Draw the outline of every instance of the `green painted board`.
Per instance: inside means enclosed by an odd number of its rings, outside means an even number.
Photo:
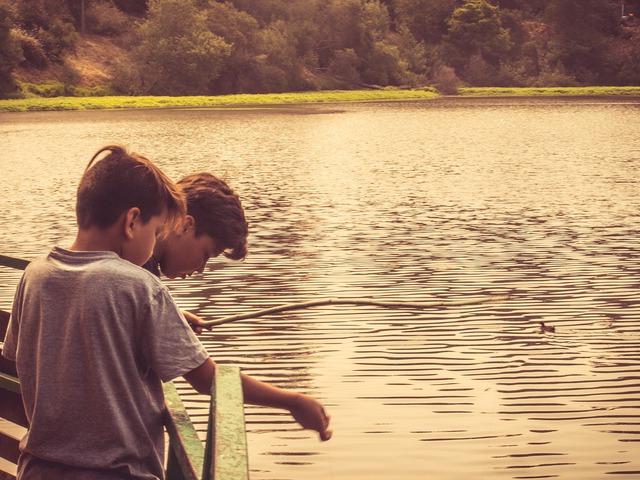
[[[205,460],[205,468],[203,474],[203,480],[248,480],[249,476],[248,463],[248,456],[242,387],[239,367],[228,365],[217,365],[214,385],[213,386]]]
[[[167,476],[167,480],[200,480],[204,459],[204,449],[202,443],[188,414],[173,382],[163,384],[165,399],[169,415],[165,425],[170,438],[170,449]]]

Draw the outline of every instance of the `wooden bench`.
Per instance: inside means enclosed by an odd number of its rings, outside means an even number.
[[[249,479],[248,458],[240,368],[229,365],[217,365],[209,410],[209,419],[204,446],[188,414],[173,382],[163,384],[168,414],[165,425],[169,440],[166,471],[167,480],[245,480]],[[0,480],[15,480],[19,451],[18,444],[28,429],[28,424],[23,407],[19,383],[13,363],[0,356]],[[0,255],[0,266],[22,269],[26,268],[27,261]],[[0,352],[10,314],[0,309]]]

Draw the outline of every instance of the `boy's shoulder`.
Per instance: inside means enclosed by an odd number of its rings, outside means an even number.
[[[27,268],[30,273],[38,275],[40,273],[51,275],[71,275],[76,276],[81,274],[85,277],[87,282],[98,279],[103,284],[113,281],[114,286],[124,288],[135,285],[142,285],[152,288],[163,288],[164,284],[155,276],[141,267],[121,258],[117,253],[109,251],[74,251],[55,246],[48,254],[33,261]]]

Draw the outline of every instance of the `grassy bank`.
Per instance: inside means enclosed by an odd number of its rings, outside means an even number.
[[[346,91],[328,91],[274,94],[249,94],[214,96],[169,97],[151,96],[60,97],[48,98],[34,98],[7,100],[0,100],[0,112],[48,111],[65,110],[137,108],[195,107],[281,105],[286,104],[321,103],[432,99],[441,96],[433,89],[428,88],[419,90],[405,90],[393,89]],[[640,96],[640,87],[572,87],[570,88],[461,88],[458,95],[463,97],[496,96],[602,96],[629,95]]]
[[[45,98],[35,98],[8,100],[0,100],[0,112],[15,111],[75,110],[90,109],[148,108],[183,107],[247,106],[294,104],[397,100],[409,100],[435,98],[439,95],[433,90],[426,89],[422,90],[373,90],[351,91],[332,91],[268,94],[245,94],[214,96],[196,96],[174,97],[150,96],[63,97]]]
[[[601,87],[552,87],[538,88],[534,87],[512,88],[496,88],[492,87],[466,88],[461,88],[459,92],[461,96],[469,97],[488,96],[640,96],[640,86],[626,87]]]

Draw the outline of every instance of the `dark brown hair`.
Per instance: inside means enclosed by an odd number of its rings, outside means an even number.
[[[196,228],[195,232],[196,236],[207,234],[219,243],[225,257],[236,260],[244,259],[247,254],[248,225],[239,197],[229,186],[226,182],[209,173],[203,173],[190,174],[177,182],[185,195],[187,203],[187,214],[194,218]]]
[[[117,145],[110,145],[102,148],[93,156],[86,168],[79,185],[77,193],[76,214],[79,228],[87,228],[93,226],[106,228],[114,224],[123,212],[135,207],[140,209],[142,222],[146,223],[154,216],[160,215],[166,208],[167,218],[165,224],[168,228],[182,221],[186,212],[186,204],[182,191],[162,171],[146,158],[137,154],[128,152],[124,147]],[[109,153],[97,162],[98,157],[107,151]]]

